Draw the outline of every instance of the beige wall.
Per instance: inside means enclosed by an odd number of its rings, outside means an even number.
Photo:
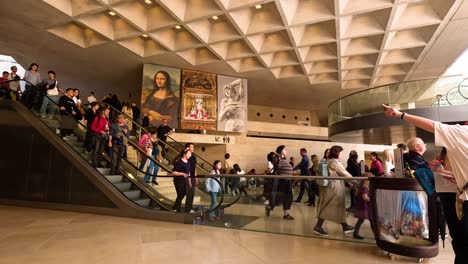
[[[312,126],[320,126],[319,118],[317,114],[314,112],[303,110],[288,109],[284,108],[264,106],[254,105],[248,104],[248,120],[250,121],[271,122],[275,123],[296,124],[300,121],[310,122]]]
[[[210,163],[217,159],[223,161],[225,152],[229,152],[233,160],[240,165],[243,170],[248,171],[254,167],[258,173],[262,173],[266,168],[266,155],[270,152],[275,150],[277,146],[282,144],[286,145],[288,153],[288,157],[293,156],[296,160],[296,165],[300,160],[299,149],[303,147],[307,149],[309,155],[316,154],[321,157],[325,149],[335,145],[339,145],[343,147],[342,161],[345,165],[350,150],[357,150],[360,159],[364,159],[364,151],[375,151],[379,152],[392,146],[353,144],[320,141],[300,140],[276,139],[239,136],[231,136],[231,141],[236,143],[224,144],[196,143],[196,152]],[[184,134],[179,134],[178,138],[183,142]],[[204,166],[209,170],[211,167],[211,163]],[[190,139],[196,142],[195,138],[191,134]],[[203,146],[206,150],[204,152],[200,151]]]

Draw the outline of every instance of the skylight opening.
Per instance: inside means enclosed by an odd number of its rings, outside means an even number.
[[[443,76],[458,75],[463,75],[464,77],[468,77],[468,49],[464,49],[466,50],[454,61],[452,65],[448,67]]]

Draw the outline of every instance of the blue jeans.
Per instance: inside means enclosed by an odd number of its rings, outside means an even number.
[[[211,200],[210,206],[210,210],[214,209],[216,207],[217,203],[217,192],[210,192]],[[215,210],[212,211],[207,214],[212,217],[215,217],[216,215],[216,214]]]
[[[46,116],[47,111],[47,107],[49,107],[48,118],[51,119],[53,118],[54,113],[55,109],[55,105],[54,102],[57,102],[58,98],[58,95],[54,96],[49,96],[49,98],[45,97],[44,97],[40,111],[40,112],[42,116]]]
[[[149,163],[146,173],[145,177],[144,178],[145,182],[149,182],[150,180],[151,175],[157,175],[159,171],[160,167],[154,162],[150,160]],[[156,176],[153,176],[153,180],[151,181],[155,182],[156,180]],[[153,158],[155,158],[154,156]]]

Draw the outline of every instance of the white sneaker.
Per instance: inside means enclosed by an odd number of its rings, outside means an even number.
[[[196,213],[194,212],[196,211],[192,210],[188,213]]]
[[[269,200],[266,200],[264,203],[264,205],[269,205]]]

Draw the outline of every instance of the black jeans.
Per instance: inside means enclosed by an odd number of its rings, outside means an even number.
[[[34,86],[28,85],[26,85],[25,88],[25,92],[23,93],[22,100],[23,104],[30,109],[31,109],[34,103],[35,91],[35,90]]]
[[[94,146],[92,150],[92,164],[95,168],[99,167],[100,163],[102,159],[102,153],[107,142],[106,141],[104,137],[105,136],[95,134],[94,132],[93,141],[94,139]]]
[[[117,174],[119,172],[120,164],[121,166],[121,161],[123,157],[126,145],[117,143],[118,142],[113,142],[112,145],[112,152],[111,165],[110,174],[113,175]]]
[[[317,184],[315,180],[309,181],[309,185],[308,194],[309,198],[308,203],[310,205],[315,205],[316,196],[319,196],[319,187]]]
[[[85,137],[84,146],[85,147],[87,152],[91,152],[95,143],[96,140],[95,139],[94,134],[89,127],[88,127],[86,131]]]
[[[355,225],[354,235],[359,235],[359,232],[361,227],[365,220],[364,218],[358,218],[358,220]],[[371,220],[369,220],[371,227],[372,230],[374,230],[373,223]]]
[[[34,110],[39,111],[42,105],[44,99],[44,95],[40,88],[38,87],[37,86],[35,90],[34,88],[33,108]]]
[[[301,180],[300,189],[300,191],[296,200],[296,202],[300,203],[302,199],[304,193],[306,189],[309,190],[309,184],[308,180]]]
[[[193,178],[188,178],[178,177],[174,179],[174,185],[176,190],[177,196],[173,206],[172,209],[177,211],[178,212],[182,212],[182,210],[181,206],[183,198],[186,196],[185,208],[185,212],[189,213],[192,209],[194,196],[195,192],[195,179]],[[189,185],[189,180],[192,181],[192,186]]]
[[[192,177],[188,179],[191,181],[191,187],[188,183],[187,185],[186,196],[186,203],[185,210],[187,213],[191,211],[192,210],[195,193],[195,187],[196,182],[195,178]]]
[[[468,263],[468,201],[465,201],[463,205],[463,211],[464,215],[462,219],[463,220],[459,220],[456,214],[455,204],[456,198],[456,193],[439,193],[438,195],[443,207],[444,213],[445,218],[448,226],[450,235],[452,239],[452,246],[455,253],[455,264],[464,264]]]
[[[356,189],[355,187],[345,186],[350,188],[350,207],[348,208],[353,209],[355,205],[356,193]]]

